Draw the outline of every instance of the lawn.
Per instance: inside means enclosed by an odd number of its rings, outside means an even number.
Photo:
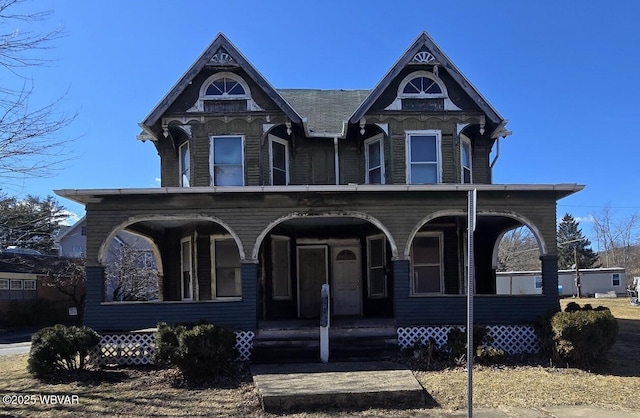
[[[32,405],[0,405],[0,416],[37,416],[42,417],[79,416],[200,416],[257,417],[270,416],[262,413],[250,376],[246,373],[235,377],[210,383],[206,387],[178,388],[171,386],[171,371],[158,371],[150,368],[105,370],[95,373],[81,381],[41,382],[31,377],[26,371],[27,355],[0,357],[0,395],[35,395],[36,403]],[[581,299],[578,303],[609,306],[621,325],[619,335],[607,362],[590,370],[536,366],[481,366],[474,368],[474,404],[476,408],[505,406],[514,407],[533,407],[563,405],[597,405],[609,408],[637,408],[640,387],[640,307],[632,307],[625,298],[611,300]],[[415,373],[417,377],[437,405],[431,412],[464,408],[466,404],[467,373],[463,368]],[[408,410],[400,411],[370,410],[362,413],[352,412],[350,416],[410,417],[425,410]],[[70,404],[48,405],[41,403],[39,395],[77,395],[77,401]],[[333,415],[330,413],[301,414],[297,417],[319,417]],[[574,299],[564,299],[563,306]]]

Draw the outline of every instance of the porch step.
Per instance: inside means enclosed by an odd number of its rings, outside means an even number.
[[[283,413],[295,411],[308,411],[322,409],[364,410],[377,406],[388,408],[417,408],[425,406],[425,392],[409,370],[398,364],[390,362],[340,362],[324,364],[318,363],[308,364],[251,365],[251,371],[264,411],[274,413]]]
[[[320,347],[319,328],[286,329],[260,329],[254,339],[251,362],[255,364],[282,363],[320,362]],[[331,328],[329,340],[329,361],[361,361],[384,360],[392,359],[398,352],[397,334],[394,327],[379,327],[375,328]]]

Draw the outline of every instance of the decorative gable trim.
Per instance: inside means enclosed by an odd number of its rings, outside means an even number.
[[[444,53],[440,49],[430,36],[424,31],[405,52],[354,112],[349,119],[349,123],[356,124],[369,110],[374,103],[389,86],[393,80],[397,78],[402,70],[407,66],[413,64],[434,64],[434,68],[438,68],[439,65],[446,69],[451,76],[460,86],[474,101],[493,123],[500,125],[505,122],[504,118],[492,107],[480,93],[467,79]]]
[[[224,67],[241,67],[249,77],[253,79],[256,84],[267,93],[270,97],[291,120],[296,123],[302,123],[302,118],[275,89],[249,62],[233,44],[226,38],[224,34],[220,33],[209,46],[184,74],[159,103],[154,108],[140,125],[146,133],[153,132],[152,127],[156,124],[171,105],[199,73],[207,66]]]

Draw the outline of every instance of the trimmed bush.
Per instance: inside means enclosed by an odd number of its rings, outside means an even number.
[[[590,304],[582,308],[577,304],[572,302],[567,307],[564,312],[558,312],[548,315],[537,323],[536,330],[541,341],[543,352],[555,361],[561,360],[579,365],[587,365],[595,361],[599,361],[605,358],[608,351],[614,344],[618,333],[618,324],[608,308],[602,307],[593,308]]]
[[[234,369],[234,361],[237,356],[235,349],[235,337],[234,333],[223,328],[212,324],[184,325],[175,325],[159,324],[157,333],[155,334],[156,346],[154,361],[160,365],[174,365],[180,369],[186,377],[191,378],[214,376],[227,373]]]
[[[87,327],[67,326],[58,324],[38,331],[32,336],[32,342],[28,362],[28,372],[37,377],[48,377],[60,372],[78,371],[86,368],[90,351],[98,345],[100,337],[95,331]]]
[[[447,333],[447,342],[444,348],[446,352],[450,354],[452,358],[456,360],[466,358],[467,338],[466,332],[463,332],[461,328],[454,327]],[[492,343],[491,339],[488,333],[488,329],[483,326],[473,326],[473,347],[475,352],[486,343],[488,345]]]

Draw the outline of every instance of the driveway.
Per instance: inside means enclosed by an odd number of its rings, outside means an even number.
[[[18,329],[14,330],[0,331],[0,356],[6,355],[25,354],[29,352],[31,345],[31,336],[36,329]]]

